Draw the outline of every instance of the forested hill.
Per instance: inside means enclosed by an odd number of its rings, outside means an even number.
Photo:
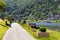
[[[42,18],[46,18],[50,15],[49,14],[57,15],[55,14],[59,13],[60,9],[60,0],[36,0],[35,2],[27,7],[24,13],[25,17],[27,15],[27,17],[30,13],[31,14],[36,18],[39,18],[44,17]],[[25,14],[26,14],[26,15],[25,15]]]
[[[43,16],[43,18],[47,18],[49,14],[54,14],[54,15],[58,13],[59,13],[60,9],[60,0],[5,0],[5,1],[7,5],[6,11],[8,12],[8,15],[11,15],[9,14],[14,15],[18,15],[20,17],[27,18],[30,14],[34,16],[35,18],[39,18]]]
[[[26,6],[31,4],[32,2],[32,0],[3,0],[5,1],[7,5],[6,10],[7,12],[13,14],[19,11],[19,13],[22,12],[20,11],[26,7]],[[34,1],[35,0],[33,0],[33,1]]]

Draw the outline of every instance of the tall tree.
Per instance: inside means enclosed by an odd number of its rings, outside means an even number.
[[[2,1],[0,1],[0,18],[4,19],[2,18],[4,18],[4,13],[3,13],[6,7],[6,4]]]

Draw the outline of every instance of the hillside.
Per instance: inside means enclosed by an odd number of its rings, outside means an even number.
[[[34,17],[38,19],[38,18],[42,18],[43,16],[43,19],[49,17],[50,14],[57,15],[58,11],[59,10],[60,10],[59,8],[60,2],[59,0],[58,1],[50,0],[35,0],[37,1],[27,7],[24,13],[24,16],[28,16],[28,15],[32,14]],[[27,15],[25,15],[25,14],[26,14]]]
[[[60,10],[59,5],[60,7],[60,0],[5,0],[5,1],[7,5],[6,9],[7,15],[6,13],[7,17],[9,15],[15,15],[16,17],[19,16],[19,17],[27,19],[30,14],[34,16],[36,20],[37,19],[38,19],[43,16],[43,18],[47,18],[49,14],[51,14],[56,15]]]

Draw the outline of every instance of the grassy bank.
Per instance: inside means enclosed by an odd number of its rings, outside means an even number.
[[[2,40],[3,37],[5,33],[8,29],[9,28],[5,25],[5,21],[0,20],[0,40]]]
[[[33,32],[33,28],[32,30],[29,29],[29,25],[25,24],[21,24],[22,27],[28,32],[35,38],[37,39],[35,40],[60,40],[60,32],[52,30],[51,30],[47,28],[47,32],[51,33],[50,34],[50,36],[48,37],[43,37],[37,38],[36,36],[36,32]]]

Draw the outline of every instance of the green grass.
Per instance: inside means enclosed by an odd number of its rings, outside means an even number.
[[[0,40],[2,40],[3,37],[8,28],[1,26],[0,27]]]
[[[28,22],[43,22],[45,20],[37,20],[39,21],[33,20],[25,20]],[[51,20],[51,22],[57,22],[55,21],[60,22],[60,20]]]
[[[21,24],[22,27],[28,32],[35,38],[37,39],[35,40],[60,40],[60,32],[52,30],[51,30],[47,28],[47,32],[51,33],[50,34],[50,36],[48,37],[43,37],[37,38],[36,36],[36,32],[33,32],[33,31],[29,29],[29,25],[25,24],[23,25]]]
[[[2,40],[2,39],[8,28],[5,24],[5,22],[1,20],[0,20],[0,23],[1,25],[0,25],[0,40]],[[2,25],[4,25],[3,27]],[[6,26],[6,27],[5,26]]]

